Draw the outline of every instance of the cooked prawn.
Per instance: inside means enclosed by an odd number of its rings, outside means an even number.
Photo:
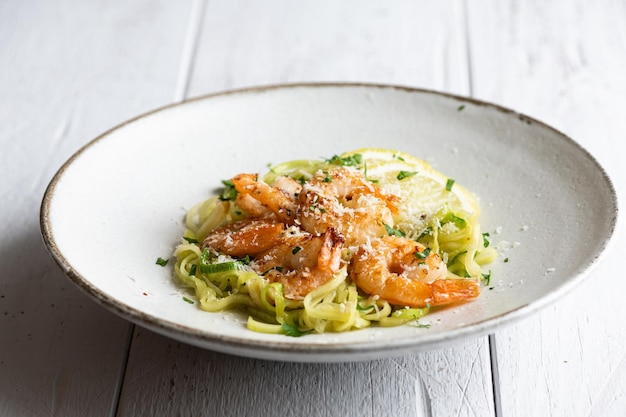
[[[239,207],[253,215],[253,217],[259,217],[268,213],[272,213],[283,222],[293,226],[298,208],[296,197],[301,189],[300,183],[288,177],[281,177],[277,178],[273,187],[259,180],[257,174],[240,174],[232,178],[233,184],[238,193],[236,203]]]
[[[325,171],[318,171],[307,183],[309,189],[314,190],[319,194],[328,197],[338,199],[343,205],[350,201],[356,196],[361,195],[371,195],[384,202],[385,204],[393,214],[397,214],[398,210],[396,204],[400,198],[392,194],[385,193],[382,189],[370,181],[366,179],[365,175],[357,169],[345,167],[338,167]]]
[[[366,293],[379,296],[392,304],[418,307],[442,305],[473,298],[479,296],[479,286],[477,282],[471,280],[453,279],[446,279],[447,269],[445,264],[438,255],[433,252],[429,253],[424,246],[419,243],[406,238],[391,236],[387,236],[379,239],[372,240],[371,244],[361,245],[352,257],[349,270],[349,275],[358,287]]]
[[[342,266],[341,254],[343,246],[343,237],[334,229],[328,229],[323,235],[313,235],[309,233],[299,233],[292,235],[287,234],[281,243],[262,253],[251,263],[252,268],[258,273],[264,276],[272,282],[277,282],[283,284],[285,298],[293,299],[303,299],[305,295],[332,279]]]
[[[291,225],[295,225],[310,233],[320,234],[331,228],[335,229],[345,237],[347,246],[355,246],[386,233],[385,225],[393,226],[393,214],[397,212],[396,203],[399,199],[393,195],[386,194],[378,187],[366,180],[360,171],[339,166],[328,171],[319,171],[308,181],[301,185],[294,179],[284,176],[277,177],[271,186],[261,181],[253,174],[239,174],[231,180],[239,193],[235,204],[253,216],[260,217],[272,212],[279,220]]]
[[[209,233],[202,243],[202,249],[208,246],[217,252],[236,257],[242,257],[246,255],[254,256],[272,247],[281,241],[285,227],[283,223],[270,219],[247,219],[228,224],[218,228]]]
[[[386,234],[385,224],[393,227],[393,214],[397,212],[395,202],[399,200],[396,196],[383,193],[381,189],[368,181],[360,171],[343,167],[338,167],[325,172],[319,171],[304,185],[299,197],[302,209],[299,213],[299,220],[304,229],[313,233],[319,233],[330,227],[334,227],[346,237],[346,246],[355,246],[365,242],[369,239],[378,237]]]

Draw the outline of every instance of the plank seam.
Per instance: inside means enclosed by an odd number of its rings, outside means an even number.
[[[124,382],[126,380],[126,376],[130,354],[134,338],[135,326],[134,324],[130,324],[128,332],[126,338],[128,340],[127,347],[125,354],[122,360],[122,366],[120,370],[117,385],[117,389],[114,398],[112,399],[113,403],[111,408],[112,412],[111,416],[114,417],[118,416],[120,404],[121,395],[123,390]]]
[[[177,83],[174,100],[180,102],[188,98],[189,85],[193,70],[193,64],[195,60],[201,29],[203,15],[207,0],[193,0],[189,20],[188,28],[184,43]]]
[[[467,0],[461,0],[461,18],[462,22],[465,41],[465,57],[467,64],[467,75],[468,95],[473,98],[474,95],[473,78],[472,51],[470,38],[469,23],[468,7]]]
[[[502,417],[502,410],[499,371],[498,367],[496,337],[495,334],[489,334],[488,339],[489,353],[493,400],[495,417]],[[463,30],[465,34],[465,57],[467,64],[467,77],[468,93],[470,97],[474,97],[473,74],[472,46],[469,27],[470,23],[469,19],[468,4],[468,0],[461,0]]]
[[[495,334],[491,334],[488,336],[489,350],[491,368],[492,382],[493,396],[495,417],[502,417],[502,410],[500,388],[500,382],[497,358],[497,347]]]

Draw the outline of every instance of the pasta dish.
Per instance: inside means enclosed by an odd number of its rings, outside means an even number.
[[[479,297],[481,286],[491,276],[482,269],[496,258],[496,251],[489,246],[488,234],[480,232],[478,203],[473,194],[417,158],[401,152],[368,148],[320,160],[295,160],[272,166],[265,175],[242,173],[224,181],[222,194],[207,198],[188,211],[183,239],[176,249],[175,276],[190,292],[203,310],[214,312],[237,308],[248,313],[247,327],[254,331],[298,336],[309,333],[342,332],[372,326],[394,326],[417,321],[433,309]]]

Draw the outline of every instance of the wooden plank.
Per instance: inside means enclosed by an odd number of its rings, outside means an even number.
[[[113,416],[132,326],[100,307],[75,288],[45,252],[39,231],[38,212],[44,189],[54,173],[71,154],[96,135],[129,117],[172,100],[189,9],[188,4],[136,0],[118,3],[115,7],[102,3],[65,1],[9,1],[0,3],[0,64],[0,90],[3,96],[0,105],[3,121],[0,125],[1,171],[0,196],[2,203],[0,254],[2,258],[0,290],[0,416]],[[89,239],[87,232],[76,239]]]
[[[249,359],[208,351],[174,341],[137,327],[119,407],[120,415],[143,415],[158,416],[181,415],[208,416],[266,416],[270,414],[285,416],[326,416],[347,415],[370,416],[390,415],[399,416],[484,416],[493,415],[493,401],[491,397],[490,359],[484,339],[467,342],[454,347],[397,358],[364,362],[329,364],[308,364],[277,362]]]
[[[144,330],[138,330],[134,338],[119,410],[121,415],[318,415],[374,415],[423,416],[476,415],[494,415],[487,337],[469,341],[450,348],[400,358],[347,364],[306,364],[278,363],[233,357],[180,344]],[[272,0],[268,2],[212,1],[207,4],[189,89],[190,96],[237,87],[298,81],[362,81],[404,84],[462,93],[468,93],[468,80],[461,2],[443,5],[436,1],[418,2],[394,2],[394,7],[371,1],[334,2],[330,1],[298,2]]]
[[[622,201],[626,198],[626,181],[622,168],[626,147],[623,137],[626,125],[622,110],[626,84],[623,75],[626,71],[626,7],[623,2],[551,1],[504,2],[492,1],[482,7],[469,7],[473,91],[477,97],[494,101],[543,120],[573,137],[593,154],[612,177]],[[626,343],[626,332],[620,318],[626,314],[622,296],[626,290],[620,260],[626,256],[626,236],[623,221],[613,248],[586,281],[561,301],[517,325],[498,333],[495,337],[502,413],[509,416],[548,415],[621,416],[626,408],[626,355],[623,347]]]
[[[422,1],[417,4],[407,1],[395,2],[393,7],[378,1],[310,1],[294,3],[281,0],[269,0],[262,3],[222,0],[208,4],[202,36],[193,70],[192,91],[194,95],[233,88],[266,84],[311,81],[347,81],[397,84],[428,88],[463,94],[468,92],[468,78],[464,38],[462,6],[458,0],[444,5],[436,1]]]

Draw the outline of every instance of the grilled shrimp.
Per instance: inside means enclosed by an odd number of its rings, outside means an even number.
[[[399,200],[396,196],[385,194],[382,190],[365,179],[364,175],[357,170],[340,167],[324,172],[320,171],[302,186],[291,178],[283,176],[277,178],[271,186],[259,181],[255,174],[241,174],[231,179],[238,193],[236,204],[243,209],[259,217],[267,210],[275,215],[279,220],[291,225],[295,225],[310,233],[320,234],[331,228],[335,229],[345,237],[347,247],[365,243],[368,239],[378,237],[386,233],[385,224],[393,227],[393,214],[398,211],[395,203]]]
[[[319,171],[304,185],[302,191],[299,195],[299,201],[304,209],[300,213],[299,219],[304,229],[314,233],[318,233],[330,227],[335,227],[346,237],[346,246],[352,246],[364,243],[369,239],[381,236],[386,234],[385,224],[393,226],[393,215],[398,210],[395,204],[398,200],[396,196],[384,193],[381,189],[368,181],[360,171],[343,167],[338,167],[325,172]]]
[[[283,223],[275,221],[271,219],[248,219],[228,224],[218,228],[209,233],[202,243],[202,249],[208,246],[217,252],[236,257],[241,257],[247,255],[254,256],[270,248],[282,240],[285,227]]]
[[[298,209],[298,204],[296,198],[301,189],[300,183],[288,177],[278,177],[272,186],[258,180],[257,174],[240,174],[232,178],[233,184],[238,193],[235,204],[246,211],[254,217],[259,217],[272,214],[281,221],[289,225],[293,225]]]
[[[437,254],[428,252],[424,246],[417,242],[401,237],[388,236],[373,240],[371,244],[361,245],[352,257],[348,274],[359,288],[370,295],[377,295],[393,304],[415,307],[420,307],[442,305],[477,297],[479,293],[479,285],[476,281],[457,279],[446,279],[447,273],[446,265]]]
[[[395,204],[400,200],[397,196],[391,194],[385,193],[382,189],[366,179],[365,175],[356,169],[344,167],[337,167],[326,172],[320,171],[315,174],[307,183],[309,189],[314,190],[319,194],[324,196],[338,199],[344,206],[356,196],[361,195],[371,195],[382,201],[388,207],[392,214],[396,214],[399,210]]]
[[[259,254],[251,264],[252,268],[258,273],[265,276],[269,281],[283,284],[285,298],[293,299],[303,299],[306,294],[324,284],[333,278],[334,274],[338,272],[342,265],[341,255],[344,239],[335,229],[328,229],[323,235],[313,235],[309,233],[300,233],[293,235],[287,234],[281,243]]]

